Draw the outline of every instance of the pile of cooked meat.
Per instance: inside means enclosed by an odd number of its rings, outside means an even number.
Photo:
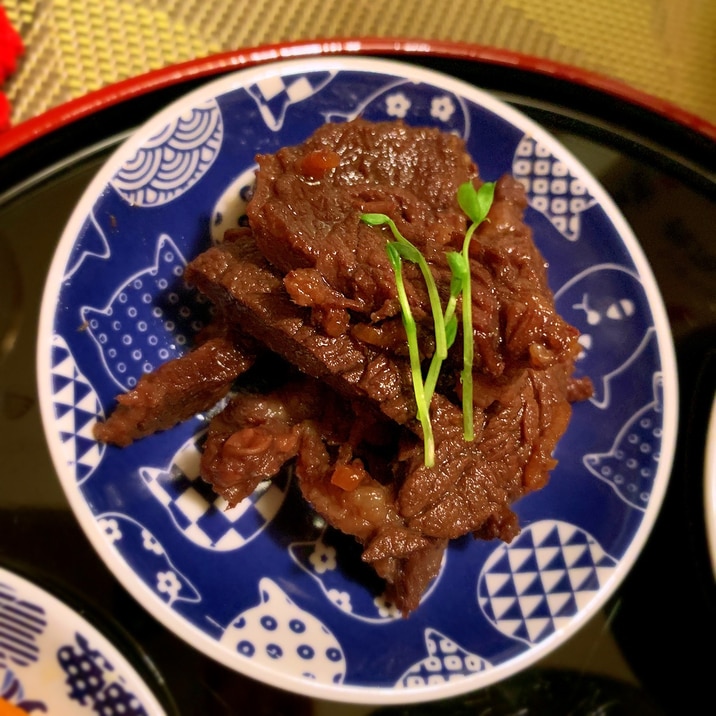
[[[511,507],[518,498],[545,485],[554,466],[553,449],[568,425],[572,403],[590,396],[590,380],[572,376],[579,350],[578,332],[556,313],[543,259],[522,216],[527,204],[522,184],[508,174],[498,180],[488,218],[479,226],[470,245],[475,438],[464,440],[461,402],[462,336],[451,347],[429,407],[435,443],[435,463],[427,468],[394,272],[386,251],[389,231],[361,221],[363,213],[385,213],[426,259],[442,298],[447,300],[451,277],[446,252],[460,251],[469,221],[457,201],[458,186],[469,181],[477,188],[484,183],[461,138],[432,128],[411,127],[399,121],[373,123],[359,119],[323,125],[302,144],[257,157],[256,186],[247,208],[248,226],[229,230],[222,241],[194,258],[186,267],[185,280],[214,303],[214,319],[190,351],[143,376],[134,389],[118,397],[116,409],[94,429],[97,440],[121,446],[223,404],[211,414],[201,459],[201,476],[232,507],[290,465],[305,501],[333,527],[357,538],[364,558],[385,581],[391,600],[407,616],[438,572],[447,541],[465,536],[511,541],[521,529]],[[421,356],[427,364],[435,347],[433,320],[425,283],[416,264],[403,263],[406,290],[418,329]],[[280,367],[260,388],[240,377],[267,360]]]

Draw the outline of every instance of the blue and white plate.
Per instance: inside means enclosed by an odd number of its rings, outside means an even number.
[[[454,78],[399,62],[355,57],[331,57],[269,63],[218,79],[180,99],[143,125],[115,152],[90,185],[68,222],[50,269],[42,309],[38,351],[38,379],[44,425],[57,472],[79,522],[114,575],[154,617],[205,654],[243,674],[301,694],[345,702],[406,703],[452,696],[494,683],[530,665],[572,636],[611,596],[639,554],[660,507],[669,476],[676,432],[677,388],[673,346],[662,300],[641,248],[609,196],[581,164],[543,128],[489,94]],[[547,487],[517,503],[523,532],[510,544],[462,539],[450,546],[438,577],[415,613],[405,620],[394,613],[352,542],[312,520],[288,477],[260,487],[254,495],[229,512],[198,478],[198,447],[205,424],[199,418],[121,450],[95,443],[91,426],[109,413],[118,393],[132,387],[143,373],[186,350],[208,318],[208,307],[182,286],[185,263],[241,220],[257,154],[300,142],[325,121],[345,121],[360,115],[373,121],[401,118],[410,123],[435,126],[462,135],[487,181],[511,171],[525,183],[529,204],[526,217],[545,256],[559,311],[584,334],[579,371],[594,380],[594,398],[575,407],[572,421],[555,454],[559,462]]]
[[[0,712],[4,712],[3,703],[12,705],[22,713],[35,713],[120,716],[159,716],[166,713],[152,692],[123,655],[93,626],[61,600],[11,571],[0,567]]]

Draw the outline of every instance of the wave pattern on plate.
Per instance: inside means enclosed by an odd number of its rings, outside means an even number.
[[[606,553],[593,537],[579,527],[561,521],[545,520],[528,526],[512,543],[501,545],[488,558],[479,577],[477,594],[479,604],[488,619],[503,634],[530,644],[535,644],[569,623],[601,589],[614,571],[616,560]]]
[[[202,178],[214,161],[220,150],[224,132],[223,122],[220,110],[215,100],[210,100],[203,104],[187,110],[157,134],[145,142],[132,158],[127,161],[112,179],[111,184],[124,199],[132,205],[144,207],[163,205],[182,195]]]

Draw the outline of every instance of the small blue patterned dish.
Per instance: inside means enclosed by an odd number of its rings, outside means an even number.
[[[9,704],[20,713],[81,714],[103,714],[110,716],[159,716],[165,712],[150,689],[122,654],[93,626],[61,600],[12,571],[0,567],[0,705]]]
[[[44,426],[59,478],[80,524],[114,575],[155,618],[206,655],[245,675],[308,696],[353,703],[407,703],[455,696],[498,681],[530,665],[570,638],[612,595],[636,559],[659,512],[670,472],[676,434],[677,386],[672,340],[662,300],[641,248],[611,199],[583,166],[545,130],[509,106],[467,83],[402,62],[358,57],[333,57],[269,63],[214,80],[165,109],[132,134],[101,169],[71,216],[49,271],[42,309],[38,350],[38,380]],[[117,394],[133,386],[142,373],[185,351],[208,318],[208,307],[182,286],[185,263],[241,218],[257,155],[300,142],[325,121],[346,121],[359,115],[376,120],[403,118],[408,123],[437,126],[463,136],[486,181],[510,171],[525,183],[529,203],[526,218],[547,261],[559,312],[584,334],[579,370],[596,385],[593,399],[575,406],[573,419],[555,454],[559,462],[547,487],[516,504],[523,532],[510,544],[460,539],[449,548],[438,576],[411,617],[400,618],[382,597],[381,585],[361,565],[355,544],[314,521],[292,487],[290,475],[263,485],[237,508],[228,511],[198,477],[198,447],[206,422],[199,418],[121,449],[98,444],[92,438],[92,425],[110,412]]]

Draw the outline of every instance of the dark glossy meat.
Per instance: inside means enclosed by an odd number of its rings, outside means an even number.
[[[201,458],[201,475],[228,504],[229,508],[234,507],[253,492],[262,480],[275,477],[286,462],[297,454],[300,438],[300,422],[302,417],[293,413],[279,395],[240,392],[234,396],[223,410],[211,419]]]
[[[232,507],[250,494],[262,480],[273,477],[290,460],[295,457],[295,472],[301,492],[311,507],[336,529],[354,537],[365,547],[363,557],[391,587],[389,595],[399,609],[407,614],[415,608],[429,581],[436,575],[447,541],[430,537],[407,525],[395,503],[395,484],[384,453],[395,444],[397,427],[359,404],[351,404],[322,383],[303,375],[268,393],[238,392],[222,412],[212,419],[202,454],[201,474]]]
[[[423,465],[421,448],[417,445],[413,454],[406,452],[401,457],[407,461],[406,476],[402,484],[398,499],[400,510],[410,526],[428,535],[451,539],[470,533],[486,539],[498,538],[509,542],[520,530],[511,506],[517,499],[545,485],[556,462],[551,454],[567,426],[571,413],[567,392],[569,370],[565,365],[559,364],[544,371],[526,370],[519,373],[509,384],[505,384],[499,399],[493,401],[488,409],[477,411],[478,426],[475,442],[465,442],[462,437],[461,413],[449,401],[439,397],[434,403],[433,420],[436,438],[436,466],[430,470]]]
[[[256,248],[249,231],[236,231],[228,234],[223,244],[208,250],[189,263],[185,271],[186,280],[211,299],[221,311],[225,321],[239,325],[254,338],[312,377],[320,379],[348,398],[364,398],[375,403],[379,410],[398,423],[406,423],[414,418],[415,410],[409,369],[405,359],[398,360],[359,340],[349,333],[329,337],[311,322],[308,310],[294,303],[286,291],[280,274],[273,270]]]
[[[461,406],[462,334],[458,336],[444,364],[429,411],[435,439],[435,464],[427,468],[394,274],[385,251],[390,232],[361,222],[363,212],[386,213],[426,258],[444,306],[452,279],[445,252],[461,249],[468,221],[457,204],[457,187],[470,180],[476,188],[483,182],[459,137],[399,123],[357,121],[323,126],[302,144],[258,157],[257,188],[247,208],[250,227],[228,231],[223,241],[190,261],[184,277],[215,304],[217,332],[233,331],[292,365],[290,379],[266,389],[241,389],[211,422],[202,455],[201,474],[232,507],[290,462],[307,503],[333,527],[353,536],[363,547],[363,557],[387,583],[395,603],[406,615],[416,608],[425,589],[438,572],[448,540],[464,536],[511,541],[520,530],[513,503],[545,485],[554,466],[553,450],[569,423],[572,402],[590,397],[590,380],[571,375],[580,350],[577,331],[556,313],[545,263],[522,216],[527,205],[523,186],[511,176],[499,177],[488,218],[474,234],[470,249],[475,438],[465,441]],[[250,356],[236,356],[224,372],[204,366],[201,346],[184,361],[161,368],[121,401],[111,420],[131,437],[160,429],[214,395],[208,388],[194,390],[182,382],[194,359],[201,381],[224,395],[237,372],[249,366]],[[425,283],[416,265],[402,262],[408,300],[417,323],[421,356],[425,368],[434,350],[433,324]],[[179,412],[173,412],[164,391],[178,400],[183,390],[189,391]]]
[[[363,211],[389,214],[407,238],[423,249],[430,259],[441,261],[446,247],[460,241],[466,222],[456,200],[459,184],[477,177],[477,170],[460,137],[431,128],[412,128],[398,121],[373,123],[359,119],[343,124],[325,124],[301,145],[283,148],[274,154],[257,156],[259,169],[254,197],[246,210],[260,250],[273,265],[291,278],[291,296],[325,314],[327,306],[321,296],[314,297],[314,287],[321,284],[336,293],[331,310],[348,309],[366,315],[390,316],[396,313],[394,276],[385,252],[385,236],[359,221]],[[423,285],[418,280],[410,287],[423,297]]]
[[[160,366],[154,371],[141,377],[134,389],[117,397],[117,405],[105,422],[98,422],[94,428],[94,436],[98,441],[125,446],[138,439],[173,426],[213,407],[228,394],[235,379],[250,368],[255,358],[255,353],[228,337],[221,336],[208,339],[186,354]]]
[[[314,424],[306,422],[295,470],[303,496],[316,512],[325,518],[331,526],[353,536],[364,546],[363,557],[389,585],[389,596],[404,616],[416,608],[428,584],[438,573],[447,540],[432,538],[407,525],[395,501],[395,484],[378,482],[364,467],[362,460],[356,459],[351,450],[343,455],[341,465],[347,467],[355,476],[349,489],[335,483],[337,466],[331,458],[325,438]]]

